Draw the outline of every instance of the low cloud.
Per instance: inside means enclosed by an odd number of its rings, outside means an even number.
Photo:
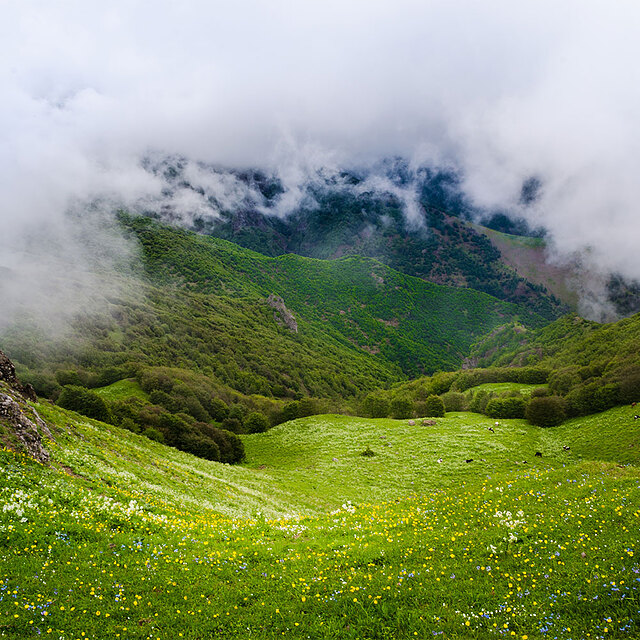
[[[135,208],[167,207],[186,220],[246,205],[282,216],[314,202],[308,183],[339,180],[341,168],[374,167],[383,158],[402,156],[414,165],[456,167],[469,200],[478,208],[507,210],[549,230],[557,261],[568,260],[577,254],[593,272],[615,271],[628,278],[640,278],[639,227],[636,209],[639,199],[640,89],[634,79],[639,50],[640,6],[630,0],[621,0],[614,8],[597,1],[477,2],[355,0],[346,4],[331,0],[300,3],[243,1],[225,5],[201,1],[144,3],[116,0],[107,4],[10,0],[4,4],[0,38],[0,193],[0,265],[12,269],[12,280],[32,270],[32,282],[69,272],[55,267],[62,255],[78,267],[92,264],[84,243],[75,233],[78,214],[112,255],[103,264],[116,263],[133,251],[88,204],[97,203]],[[205,170],[209,167],[254,168],[278,175],[285,189],[271,203],[238,176]],[[403,202],[409,221],[420,227],[421,217],[412,185],[393,183],[384,172],[374,173],[365,187],[393,194]],[[187,157],[186,176],[201,189],[176,188],[167,193],[165,175],[149,170],[149,158]],[[523,183],[534,175],[541,181],[540,198],[526,206],[519,200]],[[33,243],[46,232],[52,242]]]

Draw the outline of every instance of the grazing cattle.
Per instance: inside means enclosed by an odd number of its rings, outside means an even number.
[[[465,461],[466,463],[470,463],[473,462],[473,459],[466,459]]]
[[[442,463],[443,461],[442,457],[441,459],[440,457],[437,461],[438,463]]]
[[[540,457],[540,458],[542,457],[542,453],[540,452],[536,452],[535,455],[535,457]]]
[[[636,414],[635,416],[634,414],[634,420],[636,420],[640,418],[640,416]]]
[[[492,427],[488,427],[488,430],[493,433],[495,433],[494,429]]]
[[[563,445],[563,450],[568,451],[570,450],[570,447],[565,445]]]

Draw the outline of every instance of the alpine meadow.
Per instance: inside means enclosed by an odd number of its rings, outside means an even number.
[[[638,152],[640,97],[633,82],[640,9],[628,1],[615,8],[590,0],[553,2],[320,1],[108,3],[7,1],[0,24],[0,423],[0,638],[74,640],[278,639],[347,640],[581,640],[640,639],[640,296]]]

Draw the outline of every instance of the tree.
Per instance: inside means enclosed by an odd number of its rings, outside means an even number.
[[[520,397],[508,397],[504,398],[493,398],[487,403],[485,411],[487,416],[494,418],[508,419],[511,418],[523,418],[525,415],[525,408],[526,404],[524,398]]]
[[[425,412],[424,417],[445,417],[445,406],[443,400],[439,396],[435,395],[431,395],[424,401],[424,406]]]
[[[263,413],[259,412],[252,412],[246,418],[244,426],[248,433],[262,433],[268,430],[270,424],[268,419]]]
[[[107,422],[111,421],[111,414],[104,400],[98,394],[83,387],[73,385],[69,385],[64,387],[58,399],[57,404],[63,408],[72,410],[82,414],[90,418]]]
[[[441,397],[444,403],[446,411],[462,411],[466,410],[467,404],[467,399],[465,394],[460,392],[450,391],[443,394]]]
[[[565,419],[566,415],[565,407],[566,405],[565,401],[559,396],[547,396],[545,397],[535,397],[530,400],[526,408],[526,419],[533,425],[544,427],[549,427],[558,425]]]
[[[413,403],[407,398],[395,398],[391,403],[391,414],[393,418],[398,419],[404,419],[412,417],[414,408]]]
[[[365,416],[373,418],[383,418],[388,416],[390,412],[389,402],[383,397],[379,395],[371,393],[372,394],[367,395],[362,404],[362,410]]]

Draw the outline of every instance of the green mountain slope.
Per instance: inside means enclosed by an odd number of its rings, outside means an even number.
[[[236,212],[200,230],[214,236],[227,239],[270,256],[292,253],[324,259],[356,254],[372,257],[403,273],[436,283],[479,290],[503,300],[527,306],[550,320],[569,309],[554,296],[555,292],[566,293],[561,287],[546,289],[550,282],[539,278],[527,279],[524,271],[501,254],[501,247],[495,247],[482,229],[425,203],[426,228],[408,228],[399,203],[392,198],[386,200],[366,194],[358,197],[344,193],[317,195],[318,207],[310,211],[303,210],[283,220],[254,213],[242,215]]]
[[[134,375],[136,365],[190,368],[242,393],[290,397],[296,394],[345,398],[410,375],[459,367],[471,344],[487,332],[515,318],[529,326],[543,326],[544,319],[531,311],[472,290],[440,286],[401,274],[372,259],[355,256],[325,262],[293,255],[270,258],[224,241],[160,225],[148,219],[122,216],[123,223],[140,246],[145,272],[142,281],[129,277],[128,288],[142,295],[109,299],[108,315],[80,318],[73,327],[74,338],[54,345],[19,326],[0,337],[3,347],[20,366],[21,374],[34,382],[42,393],[47,386],[34,374],[40,372],[51,382],[54,371],[79,370],[81,379],[68,382],[99,386]],[[286,314],[293,314],[296,326],[286,327]],[[274,295],[284,300],[282,309]]]
[[[442,287],[403,275],[371,259],[355,256],[334,260],[313,260],[294,255],[269,258],[243,250],[235,245],[154,224],[140,217],[127,222],[143,244],[147,270],[156,281],[174,282],[177,276],[185,288],[202,293],[213,294],[224,292],[238,298],[250,298],[275,293],[283,298],[287,307],[300,316],[299,328],[326,333],[346,346],[352,346],[381,356],[384,361],[396,363],[408,374],[439,368],[450,368],[460,362],[460,357],[467,349],[471,335],[479,335],[498,325],[500,318],[517,315],[530,326],[541,326],[545,320],[528,309],[504,303],[470,290]]]

